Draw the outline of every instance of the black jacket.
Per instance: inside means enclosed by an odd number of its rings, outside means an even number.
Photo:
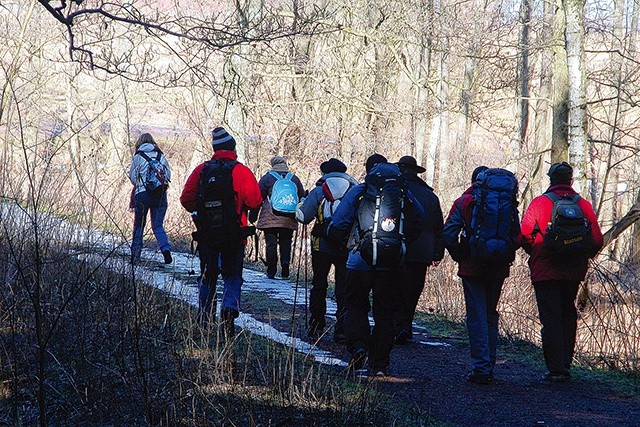
[[[441,261],[444,255],[443,230],[443,215],[439,200],[429,185],[415,174],[409,173],[404,173],[407,180],[407,188],[415,197],[419,201],[425,212],[426,223],[417,239],[409,243],[407,250],[407,254],[406,261],[411,262],[424,263],[430,266],[433,261]]]

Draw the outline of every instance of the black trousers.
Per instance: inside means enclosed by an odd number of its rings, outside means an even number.
[[[328,285],[328,275],[333,264],[335,271],[335,298],[337,306],[336,318],[335,333],[343,333],[344,315],[344,303],[346,280],[346,268],[347,254],[336,255],[324,252],[316,251],[312,251],[312,265],[313,273],[312,288],[310,292],[309,308],[311,313],[310,326],[319,329],[323,329],[326,325],[325,317],[326,311],[326,301]]]
[[[361,349],[368,351],[369,363],[374,371],[380,369],[385,370],[389,367],[390,353],[395,339],[393,319],[397,312],[401,310],[400,294],[397,285],[398,271],[361,271],[347,269],[346,291],[345,298],[345,329],[347,341],[347,348],[352,354]],[[374,326],[372,332],[370,328],[368,314],[371,307],[368,296],[373,292],[373,312]]]
[[[567,373],[572,363],[575,345],[578,316],[575,301],[579,287],[579,281],[560,281],[544,281],[533,283],[534,286],[540,319],[542,326],[541,332],[543,352],[546,365],[549,372],[555,374]]]
[[[274,276],[277,270],[278,258],[278,247],[280,254],[280,262],[281,266],[288,265],[290,264],[291,256],[291,250],[293,233],[293,229],[283,228],[268,228],[263,230],[264,232],[267,269],[267,275]]]
[[[412,325],[417,305],[424,288],[427,268],[427,264],[423,263],[407,262],[405,270],[402,273],[404,278],[399,281],[402,300],[402,309],[396,316],[395,324],[396,334],[402,331],[406,331],[412,334]]]

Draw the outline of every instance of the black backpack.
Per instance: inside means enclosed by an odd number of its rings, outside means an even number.
[[[551,222],[547,225],[543,241],[544,248],[551,253],[556,254],[585,253],[591,248],[591,232],[590,227],[578,203],[581,198],[578,194],[560,196],[553,192],[548,192],[543,195],[552,200],[553,206],[551,218]]]
[[[235,194],[233,188],[232,170],[239,163],[236,161],[215,159],[205,163],[200,175],[199,188],[197,199],[197,220],[196,224],[199,232],[220,241],[240,239],[240,217],[236,210]]]
[[[356,219],[358,246],[361,255],[367,264],[373,267],[392,268],[401,266],[404,262],[406,251],[406,241],[404,233],[404,216],[406,185],[403,175],[397,165],[386,163],[382,163],[375,166],[366,176],[364,193],[361,197],[357,208]]]
[[[517,247],[517,238],[519,234],[519,222],[517,206],[518,183],[513,173],[504,169],[494,168],[481,172],[474,184],[472,191],[474,202],[470,227],[469,248],[471,259],[486,264],[509,264],[514,260]]]

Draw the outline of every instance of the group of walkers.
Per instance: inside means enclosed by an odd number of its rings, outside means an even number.
[[[543,353],[548,370],[546,378],[550,382],[569,381],[575,343],[577,319],[575,300],[580,282],[585,278],[589,258],[595,257],[604,242],[592,205],[572,190],[573,168],[565,162],[553,164],[549,169],[550,187],[530,203],[520,224],[518,208],[518,181],[510,171],[482,166],[473,171],[470,187],[454,202],[445,222],[439,200],[430,186],[417,175],[425,171],[411,155],[392,163],[376,152],[366,160],[366,176],[362,184],[347,173],[347,165],[334,157],[320,164],[320,178],[307,193],[298,177],[290,171],[282,155],[270,159],[271,169],[258,182],[252,172],[236,159],[235,139],[221,126],[212,131],[213,157],[195,168],[186,182],[179,201],[194,220],[201,269],[198,319],[204,327],[216,320],[216,280],[221,273],[224,282],[219,323],[226,336],[234,334],[234,320],[239,315],[245,240],[256,231],[252,223],[264,232],[267,278],[274,279],[280,263],[280,277],[289,278],[292,236],[298,225],[314,223],[311,231],[313,280],[309,301],[310,317],[307,332],[310,339],[318,339],[327,333],[326,302],[330,271],[333,266],[337,310],[332,339],[346,346],[351,355],[350,369],[357,374],[387,376],[393,344],[406,344],[413,340],[412,324],[418,301],[423,291],[427,269],[440,263],[446,249],[457,264],[463,287],[472,366],[467,380],[484,385],[493,381],[498,335],[498,300],[519,246],[530,255],[529,262],[542,328]],[[171,249],[161,224],[167,208],[166,194],[170,173],[166,159],[149,133],[141,135],[129,174],[134,187],[131,203],[135,213],[131,261],[139,260],[146,214],[150,210],[153,231],[167,264],[172,263]],[[371,329],[368,316],[372,307],[374,324]]]

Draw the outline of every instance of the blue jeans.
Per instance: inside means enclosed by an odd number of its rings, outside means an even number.
[[[150,211],[152,230],[155,236],[161,251],[172,250],[165,231],[163,227],[163,223],[167,208],[167,196],[165,191],[162,195],[155,197],[151,197],[145,190],[134,195],[133,203],[134,209],[134,221],[133,238],[131,250],[133,260],[140,258],[143,242],[143,233],[146,221],[147,212]]]
[[[496,352],[498,337],[498,327],[499,315],[497,307],[503,284],[505,278],[487,277],[462,277],[466,308],[466,319],[473,367],[474,373],[484,375],[492,375],[496,360]]]
[[[199,292],[199,311],[204,320],[211,320],[215,319],[217,279],[221,271],[224,283],[222,298],[221,310],[232,310],[237,315],[240,310],[241,287],[243,282],[242,273],[244,253],[244,246],[240,242],[234,243],[227,242],[223,244],[203,238],[198,243],[198,251],[200,259],[201,277]]]

